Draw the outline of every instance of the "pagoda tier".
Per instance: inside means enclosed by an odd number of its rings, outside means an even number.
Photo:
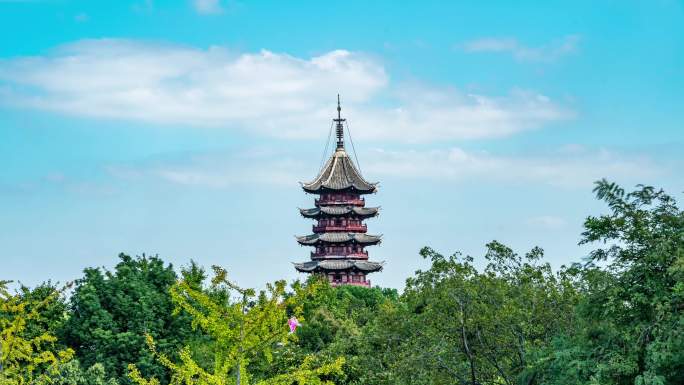
[[[333,286],[344,285],[370,286],[370,282],[366,278],[366,274],[382,270],[383,263],[369,261],[365,247],[379,244],[382,236],[366,234],[367,228],[363,221],[378,215],[379,207],[365,207],[365,200],[360,195],[377,192],[377,183],[371,183],[365,180],[344,148],[343,120],[340,116],[341,109],[338,101],[338,116],[336,120],[337,146],[334,152],[313,181],[301,184],[304,192],[320,195],[315,201],[315,208],[300,209],[300,213],[303,217],[317,220],[313,227],[313,234],[296,237],[299,245],[315,247],[310,256],[312,261],[294,264],[297,271],[306,273],[321,274],[328,278]]]
[[[300,209],[301,215],[307,218],[317,219],[328,218],[348,217],[365,219],[377,216],[379,212],[379,207],[368,207],[370,208],[354,206],[322,206],[324,207],[319,207],[307,209]]]
[[[337,271],[351,270],[354,273],[367,273],[379,271],[382,269],[382,263],[366,261],[353,261],[343,260],[339,261],[331,260],[325,260],[323,261],[313,261],[301,263],[295,263],[295,268],[301,272],[314,272]]]
[[[359,233],[335,232],[327,232],[320,234],[314,234],[305,236],[297,237],[298,242],[302,245],[307,245],[316,246],[328,244],[336,244],[348,246],[356,244],[363,245],[374,245],[380,243],[382,237],[378,235],[370,235]]]

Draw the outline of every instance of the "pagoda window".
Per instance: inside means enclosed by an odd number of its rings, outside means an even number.
[[[352,278],[352,282],[360,282],[360,277],[357,275],[353,275]]]

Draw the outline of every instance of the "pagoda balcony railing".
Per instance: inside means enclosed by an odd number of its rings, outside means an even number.
[[[353,199],[329,199],[323,198],[325,199],[315,199],[315,206],[319,207],[321,205],[342,205],[361,206],[365,206],[365,198]]]
[[[311,252],[310,254],[311,258],[324,258],[330,256],[344,256],[348,258],[355,258],[368,259],[368,252],[366,251],[359,252],[359,251],[350,252],[344,251],[338,251],[332,250],[330,251],[326,251],[318,253],[319,252]]]
[[[336,232],[334,231],[343,232],[367,232],[367,224],[351,224],[345,226],[339,225],[341,226],[331,225],[313,225],[313,233],[332,232]]]
[[[369,280],[364,281],[366,282],[355,282],[338,280],[334,280],[330,282],[334,288],[335,287],[345,285],[356,286],[367,287],[371,287],[371,281]]]

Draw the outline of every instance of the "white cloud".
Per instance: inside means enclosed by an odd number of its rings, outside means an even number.
[[[173,184],[191,187],[195,186],[221,189],[247,185],[261,185],[294,187],[301,176],[311,172],[306,163],[288,157],[281,153],[276,154],[272,151],[246,151],[239,153],[212,153],[198,154],[173,160],[160,160],[131,165],[111,165],[107,170],[110,175],[121,179],[133,181],[160,180]]]
[[[482,52],[509,53],[517,60],[531,62],[548,62],[556,60],[561,57],[576,52],[580,39],[578,35],[568,35],[563,38],[541,46],[535,47],[528,47],[522,44],[513,38],[483,38],[467,42],[463,45],[463,49],[468,52]]]
[[[193,0],[193,4],[197,12],[203,14],[214,14],[221,13],[223,10],[220,3],[220,0]]]
[[[377,150],[364,163],[364,170],[370,175],[381,175],[400,178],[436,179],[450,181],[465,181],[479,180],[499,182],[526,183],[538,183],[567,188],[590,186],[592,182],[605,177],[621,180],[640,182],[662,175],[668,171],[654,164],[647,158],[621,155],[604,149],[595,151],[584,150],[580,153],[569,154],[562,149],[549,154],[520,156],[508,156],[496,155],[485,152],[469,152],[459,148],[453,148],[449,150],[411,151],[396,152]]]
[[[229,128],[235,128],[272,136],[306,138],[323,137],[334,108],[335,93],[342,93],[346,116],[351,117],[352,129],[358,138],[418,142],[441,140],[502,137],[572,117],[570,110],[536,92],[515,90],[504,96],[466,94],[452,88],[441,88],[424,85],[392,84],[385,68],[378,60],[360,53],[338,50],[305,59],[267,51],[256,53],[241,53],[218,47],[203,49],[131,41],[103,39],[82,41],[65,46],[45,56],[17,58],[0,61],[0,103],[19,107],[40,109],[87,117],[135,120],[163,124]]]
[[[458,139],[473,139],[506,137],[521,131],[533,129],[552,122],[573,118],[573,112],[556,104],[544,95],[524,90],[514,90],[504,97],[494,97],[475,94],[464,94],[452,89],[445,89],[408,86],[403,86],[397,94],[398,107],[379,110],[351,111],[350,115],[364,124],[357,136],[375,139],[392,138],[408,142],[416,142]]]
[[[373,181],[393,179],[412,180],[418,179],[434,184],[450,184],[491,182],[502,185],[522,184],[545,185],[561,188],[590,188],[593,182],[604,177],[623,182],[647,183],[651,179],[671,173],[669,169],[654,164],[647,158],[636,156],[625,156],[605,150],[585,150],[568,154],[563,148],[546,154],[515,156],[496,155],[485,152],[469,152],[457,147],[446,150],[406,151],[392,151],[377,149],[365,153],[362,162],[364,176]],[[122,179],[140,181],[151,179],[178,185],[217,188],[228,188],[244,185],[264,185],[294,187],[297,181],[314,177],[316,171],[311,159],[300,159],[296,151],[281,149],[263,149],[232,153],[205,153],[171,160],[167,159],[132,165],[113,165],[108,170],[111,175]],[[563,225],[548,218],[540,217],[529,223],[548,227]]]

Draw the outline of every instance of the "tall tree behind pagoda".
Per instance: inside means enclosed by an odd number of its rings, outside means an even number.
[[[378,214],[379,207],[366,207],[363,195],[375,193],[377,189],[377,183],[371,183],[365,180],[345,149],[344,134],[344,125],[346,119],[341,118],[341,108],[338,94],[337,118],[332,120],[336,123],[337,144],[334,152],[314,180],[308,183],[303,183],[302,187],[305,192],[318,195],[314,208],[299,210],[302,216],[316,220],[313,226],[313,234],[296,238],[300,245],[313,247],[309,261],[295,264],[296,271],[307,273],[320,274],[330,281],[333,286],[344,285],[371,286],[366,274],[382,271],[382,263],[370,261],[365,247],[380,244],[380,236],[367,234],[367,227],[362,221]]]

